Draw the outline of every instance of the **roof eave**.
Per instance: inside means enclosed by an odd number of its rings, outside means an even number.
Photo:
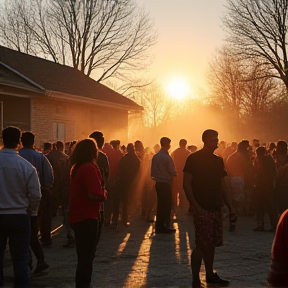
[[[68,94],[61,92],[47,90],[46,93],[47,96],[58,100],[68,101],[72,102],[76,102],[86,104],[99,105],[97,106],[108,107],[122,110],[131,111],[139,111],[139,112],[144,110],[142,106],[135,104],[135,106],[129,105],[125,105],[106,101],[95,99],[90,98],[76,95]]]

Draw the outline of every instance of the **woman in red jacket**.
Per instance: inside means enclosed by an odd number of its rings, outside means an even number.
[[[99,210],[101,202],[106,199],[106,191],[104,190],[101,175],[99,169],[96,163],[97,159],[97,150],[95,141],[92,139],[84,139],[77,143],[70,157],[72,166],[70,174],[70,212],[69,219],[75,234],[76,248],[78,259],[76,274],[76,288],[83,288],[90,287],[93,265],[93,260],[95,255],[97,239],[97,235],[99,230]]]

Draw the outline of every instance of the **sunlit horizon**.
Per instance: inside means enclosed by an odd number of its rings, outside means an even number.
[[[191,90],[189,86],[184,80],[180,79],[175,79],[168,85],[167,90],[168,95],[172,98],[179,101],[184,99],[189,96]]]

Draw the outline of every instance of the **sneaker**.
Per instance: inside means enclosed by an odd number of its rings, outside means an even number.
[[[217,285],[223,287],[229,286],[229,281],[227,280],[221,279],[218,275],[217,273],[214,273],[212,277],[208,278],[206,276],[206,280],[207,284]]]
[[[43,271],[47,269],[48,267],[49,269],[49,264],[44,261],[40,262],[38,262],[35,270],[33,273],[34,274],[38,274]]]

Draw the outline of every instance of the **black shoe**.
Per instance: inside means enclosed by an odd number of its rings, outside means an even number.
[[[104,221],[104,225],[102,226],[107,227],[111,224],[107,221]]]
[[[252,230],[254,231],[264,231],[264,226],[261,225],[257,226],[257,227]]]
[[[33,274],[37,274],[49,268],[49,264],[44,261],[40,262],[38,262],[35,270],[33,273]]]
[[[64,248],[73,248],[75,245],[75,239],[73,237],[69,237],[71,238],[68,238],[66,244],[63,245]]]
[[[155,232],[156,234],[161,233],[167,234],[171,233],[175,233],[176,231],[176,229],[172,228],[162,228],[160,229],[156,229]]]
[[[207,284],[216,285],[223,287],[229,286],[229,281],[227,280],[221,279],[218,275],[217,273],[214,273],[212,277],[208,278],[206,276],[206,280]]]
[[[235,225],[230,224],[229,232],[234,232],[236,227]]]

